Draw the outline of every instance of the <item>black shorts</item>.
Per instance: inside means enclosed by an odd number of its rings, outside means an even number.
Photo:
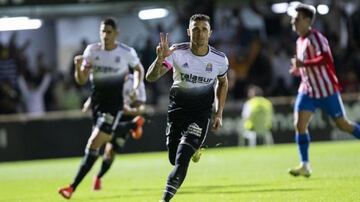
[[[210,122],[210,117],[209,113],[192,113],[180,111],[175,111],[177,112],[172,112],[168,114],[167,121],[167,125],[166,132],[167,140],[166,145],[167,143],[168,148],[173,146],[177,147],[180,144],[186,144],[190,146],[195,150],[200,148],[204,142],[207,134]]]
[[[110,142],[113,146],[113,149],[114,151],[120,153],[123,148],[126,142],[126,141],[129,137],[130,131],[129,129],[124,127],[125,128],[119,127],[122,125],[118,125],[116,129],[114,130],[113,135],[113,136]],[[131,121],[134,117],[135,116],[130,116],[124,115],[120,120],[119,122],[127,121]]]
[[[94,127],[98,127],[100,130],[101,131],[110,135],[112,135],[112,134],[116,128],[119,121],[122,115],[122,111],[118,110],[119,111],[102,111],[95,108],[92,109],[93,117],[93,125]]]

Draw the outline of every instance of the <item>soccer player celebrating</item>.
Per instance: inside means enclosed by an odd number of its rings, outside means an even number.
[[[345,113],[343,103],[339,93],[340,89],[339,83],[335,73],[334,63],[329,45],[327,39],[318,31],[311,28],[315,18],[316,11],[313,6],[305,4],[300,4],[295,8],[296,12],[291,21],[293,29],[299,36],[296,43],[296,56],[291,60],[292,66],[289,73],[301,76],[301,82],[295,104],[294,109],[294,124],[296,132],[296,142],[298,145],[301,161],[299,166],[289,170],[289,174],[296,176],[302,176],[309,177],[311,174],[308,153],[310,141],[310,136],[308,130],[308,125],[316,109],[320,108],[333,118],[338,128],[353,135],[357,138],[360,138],[360,126],[348,120]]]
[[[92,95],[91,95],[93,119],[93,128],[87,143],[84,156],[74,180],[69,186],[60,189],[58,193],[69,200],[79,184],[92,167],[98,156],[99,148],[107,142],[111,140],[113,131],[114,131],[121,117],[123,108],[123,100],[122,91],[125,78],[129,71],[130,66],[134,71],[134,83],[131,94],[135,94],[143,79],[144,70],[134,49],[116,41],[118,34],[116,23],[113,19],[109,18],[102,21],[100,27],[100,35],[101,43],[97,43],[88,45],[84,52],[83,56],[78,56],[74,58],[75,66],[75,78],[78,84],[83,85],[87,82],[89,78],[92,85]],[[141,127],[141,122],[137,122],[137,127]]]
[[[142,132],[142,127],[137,127],[137,125],[143,125],[144,120],[141,116],[137,116],[145,112],[145,107],[146,97],[145,86],[142,81],[138,89],[135,94],[132,94],[132,90],[134,81],[134,77],[133,74],[129,74],[126,79],[123,89],[124,107],[124,116],[122,116],[117,127],[114,132],[112,140],[106,144],[104,151],[103,159],[102,163],[101,168],[98,173],[94,178],[93,187],[94,190],[101,190],[101,179],[104,175],[110,168],[115,158],[115,153],[121,151],[130,133],[133,139],[140,139]]]
[[[169,161],[174,167],[168,178],[163,197],[161,201],[169,202],[184,181],[191,158],[198,160],[200,153],[198,152],[205,139],[207,133],[212,111],[212,107],[216,94],[217,102],[216,110],[212,127],[216,130],[222,125],[222,115],[228,88],[227,72],[228,68],[228,61],[225,54],[208,45],[211,30],[208,16],[201,14],[195,14],[190,18],[189,25],[187,32],[190,39],[190,43],[184,43],[176,44],[169,48],[168,43],[168,34],[160,33],[160,42],[156,49],[157,57],[150,67],[146,75],[146,79],[150,82],[156,81],[158,79],[171,69],[173,72],[173,84],[170,91],[170,101],[168,109],[167,126],[166,132]],[[214,91],[216,87],[216,93]]]

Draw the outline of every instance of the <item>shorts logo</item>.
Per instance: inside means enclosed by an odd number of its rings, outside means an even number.
[[[208,63],[205,70],[207,71],[205,72],[212,72],[212,67],[214,66],[210,63]]]
[[[188,128],[188,133],[191,134],[192,134],[198,137],[201,137],[202,132],[202,128],[201,128],[195,123],[193,123],[189,125]]]

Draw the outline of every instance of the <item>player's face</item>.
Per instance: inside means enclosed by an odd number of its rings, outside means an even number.
[[[114,44],[116,40],[117,36],[117,32],[112,26],[108,25],[101,24],[100,29],[100,36],[102,44],[104,44],[106,46],[110,46]]]
[[[297,32],[297,34],[301,36],[305,34],[309,29],[310,24],[309,19],[304,16],[301,12],[299,12],[292,18],[291,22],[293,31]]]
[[[190,26],[189,24],[188,34],[190,38],[191,43],[197,44],[199,46],[203,46],[208,45],[209,38],[211,34],[212,31],[211,30],[209,22],[205,21],[191,21]]]

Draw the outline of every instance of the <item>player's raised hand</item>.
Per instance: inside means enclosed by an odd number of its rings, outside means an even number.
[[[169,41],[168,43],[169,36],[168,38],[169,34],[167,32],[165,35],[161,31],[160,36],[160,41],[156,49],[156,52],[158,57],[163,59],[171,55],[173,51],[173,49],[170,49],[169,46]]]

